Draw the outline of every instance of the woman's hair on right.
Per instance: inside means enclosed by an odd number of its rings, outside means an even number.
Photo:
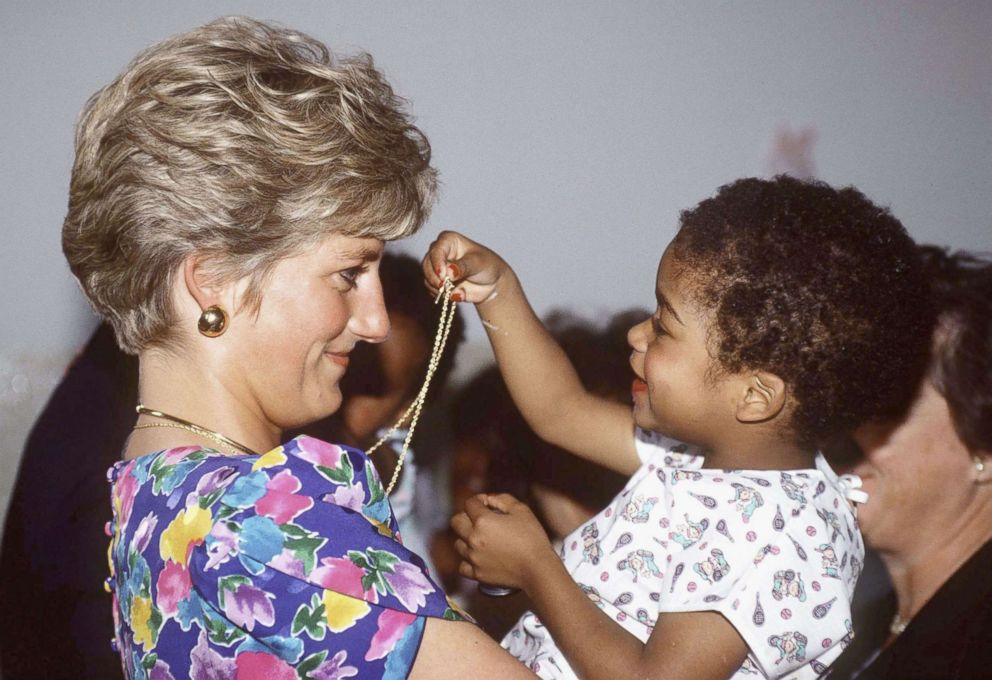
[[[404,105],[366,54],[337,59],[322,43],[300,32],[241,17],[227,17],[161,42],[140,53],[123,73],[89,100],[78,121],[68,212],[63,228],[63,248],[72,270],[95,310],[112,324],[120,346],[129,353],[168,342],[173,322],[170,285],[183,260],[193,254],[203,255],[217,281],[248,279],[242,306],[257,309],[265,275],[278,260],[296,254],[328,233],[392,240],[415,232],[428,216],[437,187],[428,142],[405,113]]]
[[[929,245],[920,247],[925,267],[933,286],[938,319],[933,341],[929,380],[947,402],[957,434],[971,451],[992,451],[992,261],[967,252],[949,253],[947,249]]]
[[[853,188],[835,189],[824,183],[781,176],[771,180],[742,179],[720,188],[715,196],[682,213],[680,229],[672,245],[676,268],[686,280],[691,301],[714,313],[708,337],[718,371],[768,370],[784,380],[796,403],[792,415],[792,427],[802,444],[819,445],[865,422],[900,414],[908,405],[925,370],[932,320],[929,293],[915,245],[897,219]]]

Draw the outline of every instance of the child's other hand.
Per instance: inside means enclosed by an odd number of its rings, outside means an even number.
[[[453,231],[443,231],[430,246],[422,263],[426,285],[433,295],[437,295],[445,276],[449,276],[456,288],[453,294],[453,300],[483,303],[496,296],[500,283],[507,275],[512,273],[505,261],[493,251]]]
[[[528,506],[507,494],[492,495],[480,494],[469,499],[465,505],[465,511],[452,518],[451,526],[459,538],[454,546],[464,560],[459,567],[459,572],[466,577],[490,584],[527,590],[540,567],[548,559],[557,561],[557,557],[542,527]]]

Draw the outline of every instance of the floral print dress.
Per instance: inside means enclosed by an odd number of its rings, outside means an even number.
[[[354,677],[406,678],[420,645],[426,617],[464,619],[426,573],[422,559],[402,546],[397,527],[376,471],[364,452],[302,436],[259,456],[228,456],[200,447],[173,448],[115,464],[107,473],[112,485],[113,520],[109,523],[111,576],[106,584],[113,593],[116,639],[126,677],[153,680],[248,678],[325,680]]]

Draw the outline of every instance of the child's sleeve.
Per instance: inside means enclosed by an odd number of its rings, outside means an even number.
[[[683,549],[673,543],[672,559],[665,574],[660,611],[715,611],[721,613],[735,628],[748,645],[753,662],[759,664],[767,677],[777,677],[803,669],[813,677],[821,674],[851,638],[850,600],[861,558],[861,544],[836,531],[812,511],[795,516],[772,499],[760,505],[745,502],[728,504],[724,487],[724,496],[711,495],[719,508],[706,519],[706,527],[698,541]]]

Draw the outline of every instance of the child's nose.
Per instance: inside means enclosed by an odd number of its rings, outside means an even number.
[[[650,318],[633,326],[628,332],[627,338],[629,346],[636,351],[643,352],[646,347],[647,332],[650,325]]]

